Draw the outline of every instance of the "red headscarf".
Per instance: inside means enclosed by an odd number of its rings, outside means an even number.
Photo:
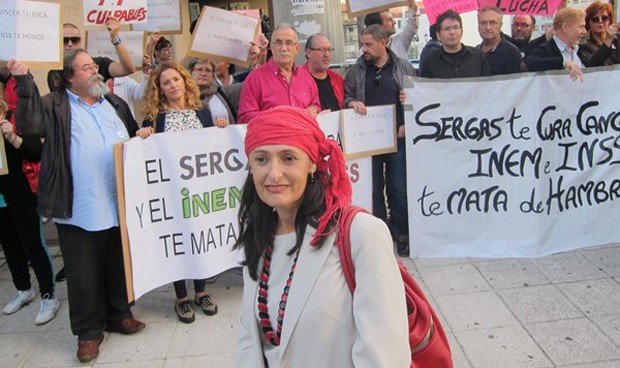
[[[323,180],[322,184],[324,189],[326,210],[319,220],[317,231],[310,244],[316,244],[318,237],[322,235],[329,235],[335,228],[328,232],[326,228],[328,223],[336,211],[347,207],[351,204],[352,190],[351,183],[347,173],[343,155],[337,143],[332,139],[327,139],[324,133],[319,127],[316,119],[303,109],[289,106],[280,106],[264,111],[249,122],[245,142],[245,151],[247,156],[258,147],[269,145],[289,145],[304,151],[317,166],[317,170],[327,174],[329,178]]]

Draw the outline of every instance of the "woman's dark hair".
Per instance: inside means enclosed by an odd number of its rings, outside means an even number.
[[[169,40],[162,36],[159,39],[156,43],[154,47],[154,51],[161,51],[161,49],[172,46],[172,44]]]
[[[233,249],[243,249],[245,256],[244,265],[248,265],[249,275],[254,280],[258,279],[258,263],[266,248],[274,243],[277,220],[277,212],[260,199],[254,185],[252,175],[248,174],[242,193],[238,217],[239,227],[239,236]],[[297,251],[302,245],[307,225],[317,226],[319,217],[325,212],[324,180],[330,180],[324,173],[317,171],[314,180],[308,179],[303,198],[296,215],[295,224],[297,238],[295,246],[287,253],[290,255]],[[316,247],[318,250],[323,244],[327,236],[319,237]],[[328,227],[333,228],[335,221],[331,220]]]

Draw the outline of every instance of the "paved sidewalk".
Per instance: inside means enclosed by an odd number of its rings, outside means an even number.
[[[516,368],[543,367],[582,368],[620,368],[620,243],[532,259],[406,259],[405,263],[432,301],[450,338],[456,368]],[[135,335],[106,334],[99,357],[88,366],[113,368],[128,367],[175,367],[234,367],[236,327],[242,292],[242,277],[233,272],[225,272],[208,290],[220,308],[214,317],[198,314],[195,323],[187,325],[178,322],[173,310],[174,292],[171,286],[162,287],[142,297],[133,309],[135,317],[147,323],[147,329]],[[66,297],[66,282],[58,284],[58,295],[62,304],[57,317],[47,325],[35,326],[34,321],[39,305],[39,299],[10,316],[0,315],[0,367],[66,367],[83,366],[76,359],[76,339],[70,333]],[[0,253],[0,307],[4,305],[15,291],[2,253]],[[51,249],[56,269],[63,263],[53,239]]]

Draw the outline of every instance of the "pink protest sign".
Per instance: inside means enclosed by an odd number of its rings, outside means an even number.
[[[429,24],[434,24],[438,15],[447,10],[451,9],[459,14],[477,10],[478,8],[478,0],[423,0],[425,10],[427,15],[429,19]]]
[[[560,5],[563,0],[480,0],[480,8],[487,6],[497,7],[505,14],[519,14],[542,15],[553,15]]]

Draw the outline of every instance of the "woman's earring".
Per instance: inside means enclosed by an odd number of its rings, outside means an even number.
[[[314,172],[311,172],[310,175],[310,183],[314,183]]]

